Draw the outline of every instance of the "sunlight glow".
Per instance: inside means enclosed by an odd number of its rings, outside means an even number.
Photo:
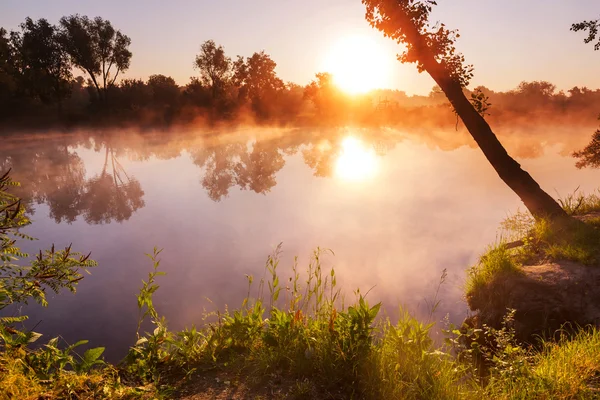
[[[331,49],[325,62],[325,69],[333,75],[334,81],[339,88],[351,94],[355,94],[364,93],[374,89],[386,87],[390,86],[391,72],[391,64],[388,55],[384,49],[375,42],[364,36],[354,35],[345,37],[338,41]]]
[[[337,160],[335,167],[335,174],[342,179],[352,181],[361,181],[372,177],[376,174],[378,167],[378,160],[376,155],[374,149],[365,147],[363,143],[359,139],[352,137],[346,137],[342,143],[342,150]]]

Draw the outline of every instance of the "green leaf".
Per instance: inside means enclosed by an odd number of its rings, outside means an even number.
[[[69,351],[70,350],[74,348],[88,343],[90,341],[86,340],[81,340],[68,347]]]
[[[103,347],[99,347],[86,350],[82,357],[81,370],[85,371],[94,365],[106,349]]]

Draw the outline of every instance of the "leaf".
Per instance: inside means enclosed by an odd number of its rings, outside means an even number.
[[[382,304],[381,302],[375,305],[370,309],[369,314],[372,317],[370,318],[375,318],[379,312],[380,308]]]
[[[90,341],[86,340],[81,340],[68,347],[68,350],[71,350],[77,347],[88,343]]]
[[[32,343],[38,340],[42,335],[41,333],[36,332],[32,332],[31,331],[30,336],[28,340],[28,343]]]
[[[105,349],[104,347],[99,347],[86,350],[83,355],[80,369],[83,371],[87,370],[97,363],[97,361],[103,353]]]
[[[143,337],[136,341],[135,346],[137,346],[144,343],[148,342],[148,339],[145,337]]]

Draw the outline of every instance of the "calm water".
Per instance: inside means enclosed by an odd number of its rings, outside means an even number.
[[[85,337],[94,345],[107,345],[108,359],[119,359],[134,341],[137,313],[135,294],[152,265],[145,255],[155,246],[163,248],[161,268],[169,275],[160,278],[156,305],[174,330],[200,322],[204,310],[239,305],[246,292],[246,273],[262,278],[265,258],[283,241],[281,273],[286,276],[296,254],[303,266],[316,246],[333,249],[336,256],[327,256],[324,264],[335,267],[339,282],[349,295],[359,286],[372,302],[384,301],[391,316],[401,303],[417,314],[425,313],[425,299],[432,299],[439,276],[446,267],[449,277],[442,290],[442,304],[436,319],[448,314],[457,323],[467,314],[461,289],[466,269],[496,236],[499,221],[520,206],[519,200],[499,179],[477,148],[460,132],[432,132],[362,131],[343,129],[274,131],[242,130],[210,137],[174,132],[147,133],[117,132],[17,136],[4,140],[0,155],[0,168],[12,167],[14,178],[24,183],[19,192],[33,213],[33,224],[25,232],[41,240],[22,246],[32,253],[53,243],[62,247],[72,242],[75,249],[90,251],[99,264],[80,284],[77,295],[51,296],[49,309],[27,308],[31,323],[48,338],[60,334],[70,343]],[[591,193],[598,186],[599,170],[577,170],[569,153],[574,143],[585,143],[592,130],[565,133],[566,140],[540,140],[540,136],[525,137],[514,130],[502,141],[550,194],[566,194],[577,188]]]

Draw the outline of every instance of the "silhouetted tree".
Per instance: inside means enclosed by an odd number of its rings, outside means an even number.
[[[315,75],[317,79],[312,81],[309,85],[306,86],[304,92],[304,97],[312,102],[319,116],[319,117],[331,122],[339,119],[342,113],[345,109],[344,98],[340,91],[333,81],[333,77],[330,73],[324,72],[326,73],[318,73]]]
[[[67,55],[60,43],[58,29],[43,18],[35,22],[30,18],[26,18],[25,22],[20,25],[21,32],[12,32],[11,37],[12,46],[18,55],[16,65],[19,72],[21,88],[27,91],[30,97],[36,97],[45,103],[58,103],[60,108],[61,103],[70,93],[71,65]]]
[[[242,101],[246,99],[250,100],[254,111],[257,115],[267,117],[270,113],[267,108],[275,102],[277,93],[285,88],[283,81],[276,75],[275,68],[277,64],[263,50],[259,53],[255,53],[245,61],[240,55],[233,65],[234,70],[233,79],[234,84],[239,88],[239,96]]]
[[[212,97],[211,89],[204,86],[200,80],[196,77],[191,77],[190,82],[184,87],[183,92],[183,99],[187,104],[191,104],[196,106],[207,107],[210,105]]]
[[[214,41],[208,40],[201,45],[201,52],[196,56],[194,65],[199,70],[202,83],[210,88],[213,100],[217,99],[224,93],[226,85],[228,84],[232,74],[232,63],[230,58],[226,56],[222,46],[217,47]]]
[[[61,31],[61,40],[65,49],[75,66],[88,73],[100,99],[105,100],[107,87],[114,84],[119,73],[126,71],[129,67],[132,54],[129,50],[131,42],[129,37],[114,29],[110,21],[97,17],[91,20],[86,16],[72,15],[60,19]]]
[[[588,20],[577,23],[572,24],[571,31],[577,32],[580,31],[588,31],[588,36],[583,40],[586,44],[594,41],[598,37],[598,42],[594,44],[594,50],[600,50],[600,38],[598,34],[600,26],[600,18],[595,20]]]
[[[394,40],[405,45],[407,50],[398,58],[402,62],[416,63],[420,72],[426,71],[439,85],[490,163],[504,182],[517,194],[534,217],[567,217],[566,213],[554,199],[541,189],[539,185],[506,151],[493,132],[488,124],[469,101],[463,92],[472,76],[472,66],[465,64],[464,56],[456,51],[454,44],[458,36],[457,31],[449,30],[442,22],[432,25],[429,21],[430,14],[436,2],[432,0],[361,0],[366,6],[366,18],[370,24]]]
[[[140,79],[124,79],[120,81],[119,86],[118,106],[121,108],[125,108],[133,111],[137,111],[146,107],[153,101],[153,91],[145,82]]]
[[[180,90],[178,86],[172,77],[168,77],[164,75],[156,74],[158,75],[152,75],[148,78],[147,85],[151,91],[152,95],[152,100],[155,105],[163,106],[167,105],[176,106],[179,100]]]
[[[17,84],[15,80],[16,71],[15,70],[15,59],[14,50],[11,45],[8,33],[5,29],[0,27],[0,116],[5,115],[9,115],[14,104],[11,100],[12,100],[15,93]]]

